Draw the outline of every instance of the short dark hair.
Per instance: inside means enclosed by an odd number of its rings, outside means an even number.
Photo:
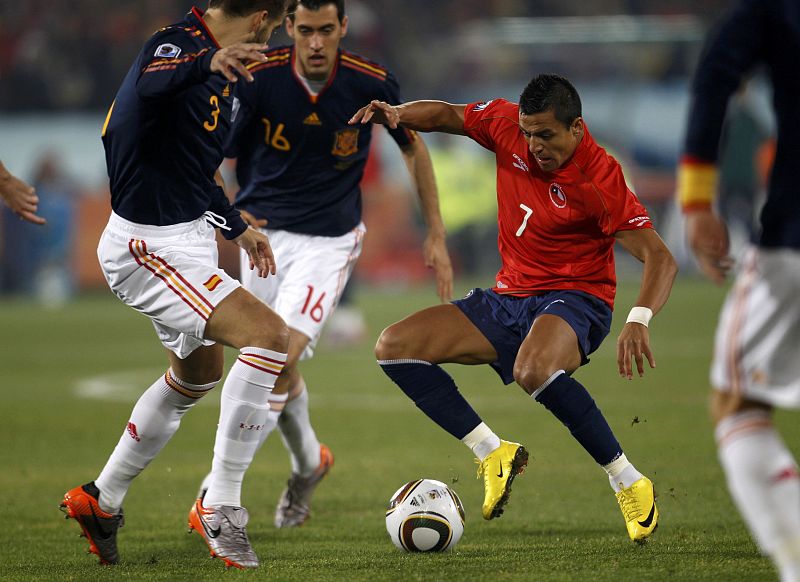
[[[575,119],[582,116],[582,107],[580,98],[576,89],[566,78],[553,74],[540,74],[533,78],[525,88],[520,97],[519,112],[524,115],[540,113],[553,109],[555,118],[569,128]]]
[[[345,14],[345,9],[344,0],[290,0],[287,10],[288,17],[294,21],[295,13],[300,4],[309,10],[313,11],[317,11],[327,4],[334,4],[337,9],[337,16],[340,23],[343,22]]]
[[[270,21],[282,20],[286,12],[288,0],[209,0],[208,8],[216,8],[220,9],[227,15],[237,17],[244,17],[258,11],[265,10],[268,12]]]

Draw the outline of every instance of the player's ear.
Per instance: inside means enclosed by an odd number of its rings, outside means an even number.
[[[251,17],[251,32],[255,33],[261,28],[264,23],[268,21],[269,17],[269,14],[267,10],[262,10],[254,13]]]
[[[570,131],[571,131],[574,137],[578,137],[583,133],[584,129],[584,122],[582,117],[577,117],[572,123],[570,127]]]
[[[292,19],[288,16],[287,16],[285,20],[285,25],[286,31],[288,36],[293,39],[295,38],[294,33],[294,23]]]
[[[342,32],[341,36],[343,37],[346,36],[348,28],[348,17],[345,15],[342,20],[341,25]]]

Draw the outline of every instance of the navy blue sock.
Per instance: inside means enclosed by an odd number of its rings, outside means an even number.
[[[382,369],[425,414],[437,424],[456,438],[461,439],[481,423],[481,419],[459,392],[452,378],[440,366],[424,363],[391,363],[379,362]]]
[[[574,437],[599,465],[606,465],[623,453],[621,447],[604,417],[587,390],[578,382],[563,372],[537,395],[536,400],[542,404],[566,426]]]

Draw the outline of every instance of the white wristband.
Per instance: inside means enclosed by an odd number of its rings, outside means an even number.
[[[626,323],[634,322],[648,327],[649,322],[653,315],[653,311],[649,308],[640,306],[634,306],[631,310],[626,320]]]

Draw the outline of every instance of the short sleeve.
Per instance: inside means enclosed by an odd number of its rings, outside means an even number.
[[[604,210],[601,225],[604,234],[612,236],[619,231],[646,228],[653,228],[652,221],[645,207],[627,185],[620,165],[613,157],[607,156],[608,162],[605,166],[605,171],[599,180],[598,187],[601,193]]]
[[[464,130],[466,135],[490,151],[495,151],[496,139],[500,128],[500,124],[509,118],[509,114],[506,110],[512,104],[502,98],[493,100],[476,102],[466,105],[464,113]]]

